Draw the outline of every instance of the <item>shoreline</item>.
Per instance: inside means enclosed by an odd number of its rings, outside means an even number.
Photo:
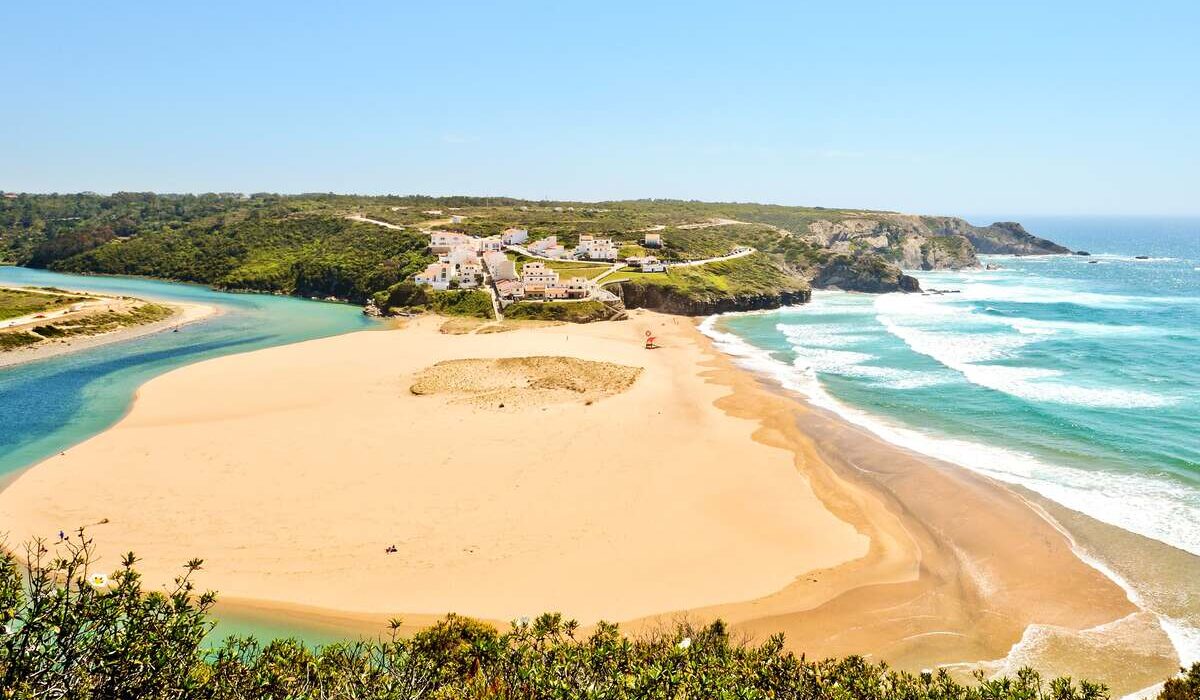
[[[146,301],[170,307],[174,310],[170,317],[151,323],[127,326],[102,334],[73,337],[69,340],[51,340],[28,347],[16,349],[0,353],[0,369],[60,356],[126,341],[181,327],[219,315],[223,312],[218,306],[173,300],[168,301],[146,297]],[[67,291],[80,294],[90,293],[72,289]]]
[[[740,365],[763,378],[770,388],[797,396],[798,400],[858,429],[872,437],[895,447],[986,479],[1001,489],[1013,492],[1071,541],[1076,556],[1125,591],[1129,600],[1150,616],[1157,617],[1162,631],[1171,641],[1171,650],[1184,666],[1200,660],[1200,611],[1192,601],[1200,599],[1200,557],[1171,544],[1111,524],[1042,493],[1023,483],[996,475],[985,468],[986,459],[974,454],[971,461],[959,461],[967,454],[954,449],[940,449],[941,440],[836,399],[812,379],[804,381],[779,370],[785,366],[737,336],[715,328],[715,315],[701,323],[702,331]],[[993,448],[981,443],[976,448],[986,457]]]
[[[1079,669],[1088,631],[1137,614],[1122,589],[1078,558],[1068,540],[1012,489],[967,470],[899,448],[773,384],[771,378],[741,368],[686,320],[639,312],[629,321],[583,328],[520,330],[503,336],[572,334],[599,343],[617,336],[636,336],[641,324],[677,325],[667,338],[687,343],[694,367],[662,369],[678,387],[693,371],[708,389],[702,392],[721,415],[720,424],[748,425],[752,442],[787,462],[825,512],[853,530],[855,536],[838,535],[842,548],[862,537],[869,542],[865,551],[824,558],[826,565],[791,567],[787,582],[772,574],[749,586],[730,580],[723,592],[709,592],[710,603],[658,607],[654,613],[618,618],[628,632],[674,617],[723,617],[737,630],[761,639],[775,632],[786,632],[790,648],[817,656],[869,653],[910,671],[942,664],[964,673],[971,668],[996,668],[1035,623],[1063,630],[1061,644],[1043,661]],[[243,595],[249,588],[241,586],[219,607],[234,616],[291,619],[364,630],[395,615],[418,626],[441,616],[432,612],[406,614],[402,608],[375,613],[312,604],[323,596],[310,594],[308,603]],[[1174,660],[1158,655],[1116,672],[1129,692],[1158,681],[1176,670]],[[773,511],[765,490],[760,503],[708,513],[758,533]],[[138,416],[142,389],[133,409],[123,422],[74,451],[122,430],[143,432],[185,416],[159,412],[151,423],[121,427]],[[779,557],[800,542],[811,548],[814,530],[801,526],[773,556],[762,549],[743,566],[760,565],[762,556]],[[186,420],[241,421],[248,413],[229,409],[220,415],[206,413]],[[0,511],[11,519],[15,498],[12,487],[0,493]],[[53,458],[23,472],[32,480],[50,467],[62,469]],[[464,601],[458,609],[465,614],[497,621],[506,617],[474,613]],[[180,369],[165,378],[227,360],[223,358]],[[625,356],[654,362],[662,355],[639,352]],[[357,577],[368,578],[371,570],[351,563]],[[579,342],[570,348],[573,356],[590,352]],[[1112,683],[1112,662],[1098,677]],[[821,515],[826,532],[841,532]],[[556,608],[548,601],[529,614]],[[288,353],[301,355],[310,340]],[[633,588],[640,593],[646,580],[637,579]],[[779,582],[766,591],[761,584],[771,579]],[[619,578],[608,581],[613,586],[630,585]],[[595,595],[612,595],[614,588],[601,589]],[[24,519],[40,520],[26,509]]]

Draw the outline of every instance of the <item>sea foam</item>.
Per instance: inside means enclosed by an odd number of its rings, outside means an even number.
[[[895,424],[835,399],[823,388],[813,368],[790,365],[775,358],[772,353],[750,343],[736,335],[717,328],[717,315],[703,320],[699,328],[723,352],[734,357],[739,365],[771,377],[784,388],[801,394],[814,404],[866,429],[890,443],[958,465],[1005,482],[1019,484],[1054,501],[1106,523],[1166,543],[1200,556],[1200,531],[1193,525],[1200,521],[1200,493],[1189,486],[1158,475],[1088,471],[1045,462],[1027,453],[972,441],[934,435]],[[1159,615],[1161,623],[1182,658],[1200,660],[1200,631],[1181,621]],[[1128,591],[1130,586],[1097,560],[1086,559]]]
[[[1081,324],[1069,322],[1049,322],[976,313],[975,307],[943,301],[948,297],[916,298],[882,294],[874,303],[878,322],[890,333],[902,341],[913,351],[933,359],[944,366],[959,373],[970,383],[1032,402],[1043,402],[1102,408],[1152,408],[1170,405],[1176,402],[1175,398],[1131,389],[1079,385],[1063,380],[1064,373],[1057,369],[993,363],[1019,361],[1021,348],[1060,331],[1100,333],[1100,324]]]

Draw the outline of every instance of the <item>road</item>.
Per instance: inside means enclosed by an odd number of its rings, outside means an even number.
[[[405,226],[398,225],[383,221],[368,218],[364,216],[355,214],[357,215],[346,215],[346,219],[364,223],[369,223],[395,230],[405,230]]]
[[[736,249],[733,253],[723,256],[716,257],[684,262],[675,262],[665,263],[668,268],[673,267],[681,267],[696,266],[743,257],[755,253],[757,249],[747,246],[743,246]]]

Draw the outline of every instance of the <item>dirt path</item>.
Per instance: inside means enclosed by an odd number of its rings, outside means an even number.
[[[375,224],[393,230],[405,230],[404,226],[394,224],[375,219],[371,219],[364,216],[355,214],[356,215],[347,215],[345,218],[349,220],[365,223]]]

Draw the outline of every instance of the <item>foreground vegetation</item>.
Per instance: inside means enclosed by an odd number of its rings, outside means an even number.
[[[30,700],[35,698],[181,700],[320,698],[442,699],[591,698],[789,698],[811,700],[1096,700],[1109,697],[1103,685],[1061,678],[1046,682],[1029,669],[1012,678],[983,679],[964,685],[942,671],[914,675],[857,657],[812,661],[785,651],[782,635],[758,644],[737,642],[720,621],[701,627],[686,624],[637,638],[622,635],[616,626],[602,623],[585,635],[575,623],[553,614],[515,622],[507,632],[452,614],[430,628],[405,639],[396,632],[382,640],[345,642],[312,649],[295,640],[260,641],[249,637],[233,637],[214,647],[207,645],[215,594],[196,592],[194,578],[203,562],[190,561],[169,591],[144,591],[131,553],[111,576],[95,571],[93,543],[80,531],[53,545],[36,542],[25,549],[25,567],[10,553],[0,558],[0,698]],[[1200,663],[1186,677],[1169,681],[1159,697],[1165,700],[1200,699]]]

